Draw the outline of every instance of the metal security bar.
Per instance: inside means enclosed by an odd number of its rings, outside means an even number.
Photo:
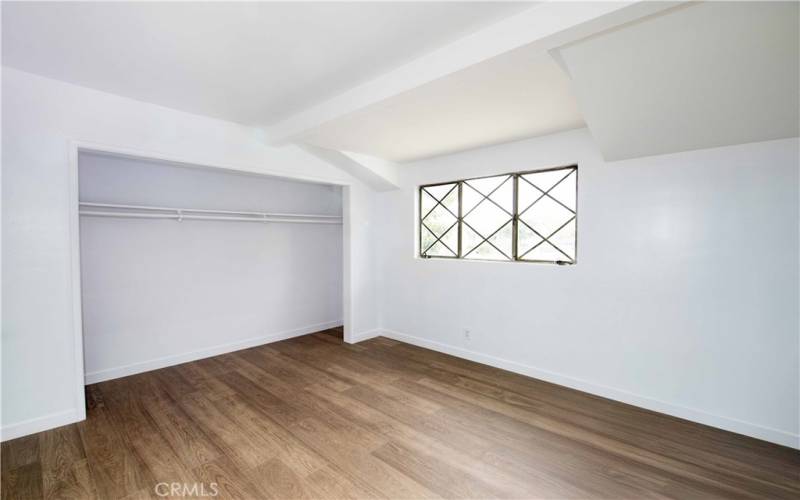
[[[423,258],[444,258],[576,264],[577,260],[577,165],[558,167],[488,176],[419,186],[419,256]]]

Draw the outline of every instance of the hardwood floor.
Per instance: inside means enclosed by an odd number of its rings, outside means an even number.
[[[88,420],[2,444],[2,498],[157,498],[176,483],[174,493],[217,494],[219,498],[646,498],[800,498],[800,452],[640,409],[383,338],[352,345],[342,344],[341,332],[323,332],[87,387]]]

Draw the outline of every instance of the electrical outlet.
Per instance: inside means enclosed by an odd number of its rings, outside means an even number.
[[[471,332],[469,329],[465,329],[463,330],[464,340],[466,341],[470,341],[471,339]]]

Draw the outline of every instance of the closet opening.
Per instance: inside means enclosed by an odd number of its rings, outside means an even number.
[[[77,154],[80,302],[83,361],[82,383],[87,385],[209,357],[321,331],[342,340],[344,319],[343,260],[343,192],[347,187],[109,153],[79,150]]]

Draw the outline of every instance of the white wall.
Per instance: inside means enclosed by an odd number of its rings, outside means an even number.
[[[373,193],[344,173],[295,147],[267,148],[255,130],[236,124],[185,113],[24,73],[3,67],[2,84],[2,438],[6,439],[82,419],[84,413],[83,396],[75,380],[83,371],[80,344],[75,345],[74,303],[76,277],[72,271],[70,212],[70,141],[81,141],[137,154],[178,160],[186,163],[345,184],[346,222],[344,229],[344,317],[346,333],[356,338],[378,327],[377,292],[374,286],[370,245],[373,241],[371,221]]]
[[[350,184],[344,189],[344,323],[354,339],[367,337],[382,325],[390,335],[625,401],[781,443],[798,446],[798,201],[798,140],[784,140],[604,164],[586,130],[577,131],[429,160],[401,168],[403,190],[375,195],[342,172],[295,147],[267,148],[252,129],[78,87],[3,68],[2,122],[2,439],[6,439],[78,420],[83,414],[83,396],[74,382],[83,361],[74,341],[74,283],[70,237],[70,142],[75,140],[196,164]],[[571,267],[513,263],[414,260],[414,186],[421,183],[577,162],[580,166],[579,265]],[[472,341],[464,342],[461,329],[472,329]]]
[[[85,371],[88,384],[340,325],[342,321],[342,225],[323,224],[268,224],[241,222],[191,221],[81,217],[81,273]],[[81,201],[285,213],[341,215],[341,187],[205,169],[190,168],[128,158],[82,153],[79,159]]]
[[[798,331],[798,139],[791,139],[609,163],[603,161],[586,129],[412,163],[403,170],[402,191],[381,194],[381,256],[382,322],[387,335],[645,407],[792,446],[798,447]],[[538,264],[415,259],[415,187],[419,184],[573,163],[579,164],[578,265],[570,267]],[[464,328],[471,329],[471,341],[464,340]]]

